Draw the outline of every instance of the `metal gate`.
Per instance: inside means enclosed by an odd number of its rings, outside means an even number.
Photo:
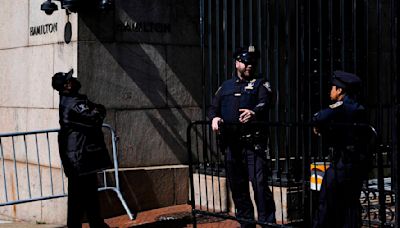
[[[333,162],[332,152],[322,137],[312,135],[312,124],[279,122],[275,123],[259,122],[258,127],[262,126],[270,132],[269,149],[266,156],[259,159],[266,159],[269,171],[268,184],[271,189],[276,209],[275,215],[277,224],[267,224],[271,227],[311,227],[312,221],[318,218],[319,192],[322,185],[327,183],[321,183],[325,172],[330,166],[334,167],[337,163]],[[235,207],[231,195],[225,150],[221,145],[220,137],[211,130],[210,123],[206,121],[197,121],[189,125],[187,132],[187,143],[189,159],[189,167],[191,187],[191,203],[195,227],[197,215],[206,215],[241,221],[241,219],[235,216]],[[371,125],[347,125],[336,127],[357,128],[368,136],[368,140],[363,140],[363,151],[370,156],[370,165],[364,176],[360,200],[362,211],[362,222],[365,227],[379,227],[394,226],[394,200],[390,190],[390,181],[384,178],[384,168],[382,160],[386,152],[379,142],[378,134]],[[254,207],[256,207],[256,200],[252,198]],[[311,142],[311,147],[307,147],[307,141]],[[253,191],[250,186],[249,191],[252,196]],[[246,155],[243,162],[247,164]],[[351,191],[351,186],[348,186],[348,191]],[[358,181],[357,177],[351,181]],[[288,142],[298,142],[292,144]],[[335,199],[339,201],[344,199]]]
[[[206,112],[213,95],[222,81],[231,77],[234,68],[232,54],[236,48],[253,44],[259,50],[261,55],[258,67],[258,73],[271,82],[275,97],[274,105],[271,110],[271,121],[278,122],[308,123],[315,112],[329,104],[328,87],[330,76],[334,70],[342,70],[355,73],[364,81],[361,102],[368,110],[370,124],[374,126],[379,133],[380,148],[382,152],[381,166],[384,179],[388,183],[384,190],[394,206],[386,209],[391,217],[377,215],[382,225],[388,223],[398,226],[400,205],[397,199],[400,188],[398,178],[399,157],[397,152],[398,142],[399,90],[400,86],[398,74],[398,19],[399,5],[397,0],[200,0],[200,36],[202,52],[203,119],[206,120]],[[312,147],[312,141],[297,141],[292,139],[289,143],[297,148]],[[289,175],[285,178],[290,180],[290,172],[286,170],[281,175]],[[199,130],[205,134],[206,126]],[[209,144],[206,137],[203,147]]]

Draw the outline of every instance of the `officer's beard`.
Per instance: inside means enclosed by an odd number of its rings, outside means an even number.
[[[248,68],[247,66],[246,68],[240,71],[238,71],[238,75],[242,78],[245,79],[249,79],[253,78],[254,74],[254,68],[252,67]]]

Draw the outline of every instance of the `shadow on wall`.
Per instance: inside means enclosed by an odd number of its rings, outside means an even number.
[[[161,165],[186,163],[186,127],[191,120],[201,118],[201,62],[197,21],[198,17],[197,1],[173,0],[169,1],[157,0],[147,0],[131,1],[116,1],[116,11],[105,12],[84,12],[79,14],[78,70],[85,92],[95,101],[104,104],[110,110],[115,110],[115,116],[111,124],[116,127],[121,137],[122,148],[120,158],[122,167]],[[135,23],[147,23],[152,29],[132,31],[127,31],[124,25],[131,26]],[[157,30],[155,24],[167,26],[167,30]]]

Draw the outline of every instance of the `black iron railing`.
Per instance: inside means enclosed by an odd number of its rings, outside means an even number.
[[[271,121],[296,122],[308,122],[314,113],[329,104],[329,81],[333,70],[342,70],[358,74],[363,81],[360,99],[368,110],[369,120],[380,132],[380,142],[387,151],[382,161],[385,175],[389,178],[396,199],[399,194],[400,184],[398,180],[399,160],[398,152],[399,101],[400,81],[398,75],[399,60],[398,55],[398,26],[399,3],[395,0],[273,0],[200,0],[200,26],[202,54],[203,119],[206,120],[206,111],[215,92],[221,83],[232,75],[234,68],[232,54],[239,46],[255,45],[261,53],[258,66],[258,74],[271,82],[274,95],[274,101],[271,111]],[[314,148],[310,132],[301,135],[297,132],[287,136],[288,148],[278,147],[276,141],[274,151],[287,150],[292,147],[307,150]],[[399,200],[394,200],[394,211],[400,211]],[[289,170],[284,170],[283,175],[290,174]]]
[[[268,184],[273,193],[276,209],[277,224],[268,225],[280,227],[310,227],[317,214],[319,194],[324,173],[330,166],[334,166],[334,155],[331,149],[331,145],[321,136],[312,135],[312,139],[308,139],[306,133],[312,131],[313,125],[309,124],[276,122],[276,123],[259,122],[258,125],[263,126],[270,132],[271,138],[276,137],[276,140],[265,142],[270,144],[270,149],[265,157],[269,168]],[[189,157],[191,190],[191,203],[196,225],[196,215],[201,214],[242,221],[235,217],[235,208],[231,199],[226,167],[226,156],[224,148],[219,142],[219,135],[213,132],[208,121],[196,121],[189,126],[187,132],[187,143]],[[381,145],[374,128],[368,125],[338,125],[347,129],[360,128],[362,132],[367,133],[363,142],[363,153],[368,154],[369,172],[365,177],[360,200],[363,209],[362,214],[363,224],[370,227],[377,226],[394,226],[395,222],[394,193],[390,181],[385,172],[385,166],[383,162],[388,153]],[[290,147],[286,135],[291,135],[297,132],[301,137],[297,140],[306,142],[311,140],[316,147]],[[282,148],[278,152],[272,148]],[[303,145],[298,142],[294,145]]]

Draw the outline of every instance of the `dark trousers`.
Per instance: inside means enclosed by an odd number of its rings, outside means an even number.
[[[256,152],[253,148],[240,145],[228,146],[226,157],[227,174],[229,185],[232,192],[232,196],[236,209],[236,215],[238,219],[254,220],[254,209],[251,201],[249,189],[249,180],[251,181],[254,192],[255,201],[257,205],[258,221],[274,223],[276,222],[275,215],[275,206],[272,193],[268,187],[267,178],[267,161],[265,155],[261,150]],[[255,224],[248,224],[245,222],[240,222],[242,227],[255,227]]]
[[[313,223],[313,228],[356,228],[361,227],[361,210],[360,197],[362,185],[362,168],[358,165],[349,163],[345,164],[340,160],[338,163],[334,164],[326,170],[321,187],[318,210],[315,215]]]
[[[70,228],[82,228],[82,218],[85,212],[91,228],[103,228],[108,227],[104,222],[100,215],[98,194],[97,189],[98,188],[97,181],[97,173],[85,175],[79,176],[70,176],[68,179],[68,207],[67,226]]]

